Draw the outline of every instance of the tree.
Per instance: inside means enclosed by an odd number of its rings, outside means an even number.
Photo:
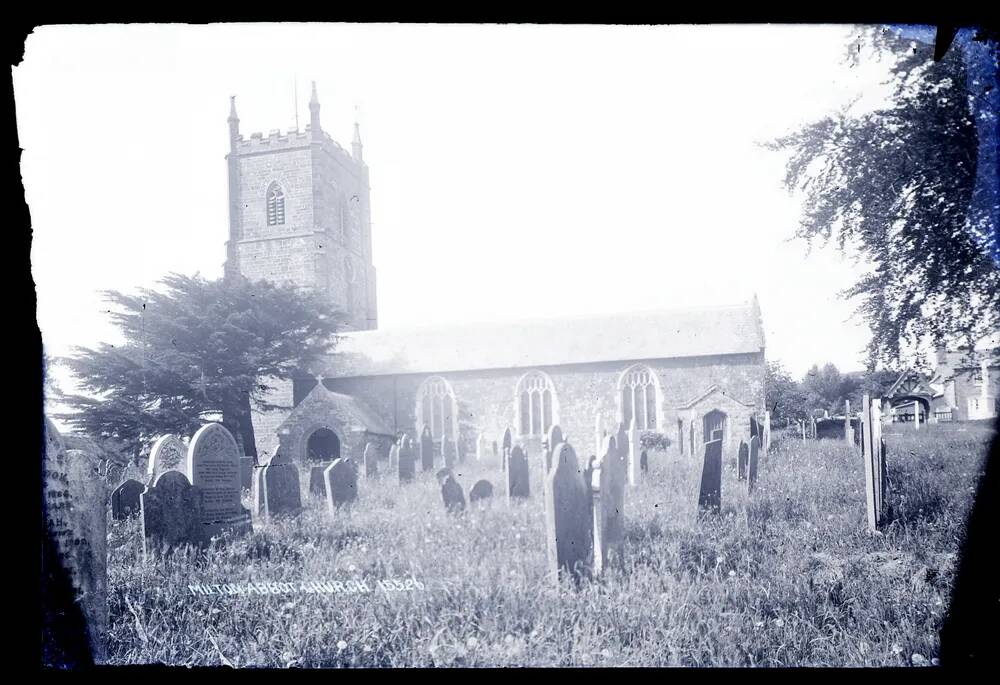
[[[833,363],[826,363],[821,367],[813,365],[802,380],[802,390],[805,404],[809,411],[828,411],[832,414],[837,414],[843,411],[846,401],[854,390],[856,383],[848,376],[843,376]]]
[[[786,168],[785,186],[804,195],[803,215],[796,235],[810,243],[835,243],[840,250],[867,258],[873,269],[843,295],[861,300],[858,309],[874,333],[868,348],[870,365],[900,360],[902,346],[928,341],[936,346],[961,336],[967,343],[1000,326],[1000,269],[995,261],[997,253],[996,44],[978,45],[969,32],[959,32],[955,46],[935,62],[932,44],[912,39],[895,29],[866,29],[849,51],[855,58],[867,50],[891,60],[888,105],[859,115],[848,108],[767,145],[773,150],[791,151]]]
[[[782,425],[788,420],[794,421],[805,418],[808,414],[805,409],[805,400],[799,385],[785,370],[780,362],[766,362],[765,375],[765,400],[766,408],[771,414],[772,425]]]
[[[123,332],[124,346],[102,344],[95,349],[77,348],[74,355],[62,360],[78,379],[86,394],[62,395],[61,401],[76,411],[61,417],[95,438],[112,439],[131,447],[134,455],[155,436],[168,432],[189,436],[210,417],[219,415],[248,455],[256,455],[250,409],[267,410],[278,407],[266,399],[275,379],[287,380],[331,349],[342,315],[314,293],[264,282],[252,283],[239,276],[214,281],[172,273],[161,281],[163,291],[143,290],[133,295],[108,290],[104,296],[117,310],[109,310],[113,323]]]

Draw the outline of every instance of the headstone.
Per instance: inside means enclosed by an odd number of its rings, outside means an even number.
[[[914,416],[915,430],[919,430],[920,424],[920,407],[919,402],[915,400],[913,404],[914,404]]]
[[[390,448],[388,457],[389,467],[390,470],[397,470],[399,461],[399,451],[400,447],[398,443],[393,443]]]
[[[245,456],[240,458],[240,468],[241,490],[247,490],[252,489],[253,484],[254,466],[254,456]]]
[[[739,481],[747,480],[747,475],[749,463],[749,447],[746,442],[741,440],[738,448],[737,467],[737,477]]]
[[[441,446],[442,460],[446,468],[454,468],[457,460],[457,451],[456,442],[444,435],[441,440]]]
[[[718,513],[721,508],[722,440],[713,440],[704,444],[704,463],[700,487],[699,500],[699,515],[712,512]]]
[[[593,541],[592,537],[593,523],[591,511],[591,484],[584,482],[575,452],[567,442],[555,447],[553,469],[549,472],[547,485],[544,491],[548,570],[557,583],[560,576],[569,576],[577,583],[588,574]]]
[[[648,458],[647,451],[643,450],[640,455],[640,469],[643,474],[648,474]]]
[[[638,461],[640,446],[640,439],[635,418],[633,417],[630,423],[628,434],[627,472],[629,485],[631,487],[635,487],[639,476],[639,465]]]
[[[881,522],[880,499],[882,474],[881,453],[881,418],[875,406],[871,401],[869,395],[865,394],[862,401],[863,445],[865,476],[865,489],[866,511],[869,529],[873,532],[877,530]]]
[[[147,464],[147,483],[151,485],[159,474],[171,470],[177,470],[186,473],[187,463],[187,446],[174,435],[169,434],[160,437],[154,443],[151,449]]]
[[[619,555],[624,541],[625,517],[625,484],[627,477],[627,466],[615,444],[615,440],[610,437],[606,439],[602,457],[592,469],[591,484],[593,503],[593,568],[596,575],[601,574],[613,556]]]
[[[845,400],[844,436],[845,440],[849,444],[853,444],[853,430],[851,425],[850,404],[850,400]]]
[[[419,446],[420,456],[421,470],[425,472],[433,470],[434,466],[434,446],[433,441],[429,427],[425,425],[421,433]]]
[[[247,534],[252,531],[250,512],[241,505],[241,487],[239,469],[240,452],[235,440],[228,430],[219,423],[209,423],[198,430],[192,438],[188,449],[187,468],[191,484],[202,491],[202,521],[209,538],[227,531],[237,535]]]
[[[470,491],[469,496],[470,504],[482,499],[491,498],[493,494],[493,487],[489,480],[482,479],[476,482]]]
[[[449,472],[445,477],[441,487],[442,498],[446,508],[449,513],[459,513],[465,509],[466,505],[464,494],[460,485],[451,473]]]
[[[770,411],[766,411],[764,417],[763,435],[762,450],[766,453],[769,449],[770,445],[771,423],[771,418]]]
[[[512,447],[512,432],[510,428],[506,428],[504,433],[501,447],[502,453],[502,461],[501,466],[505,471],[507,468],[507,463]]]
[[[749,495],[752,493],[757,479],[759,454],[760,450],[760,436],[754,436],[750,442],[748,453],[747,491]]]
[[[145,488],[144,484],[133,479],[129,479],[120,484],[111,494],[112,516],[114,520],[124,520],[141,512],[139,499],[141,494]]]
[[[530,497],[529,484],[529,468],[527,456],[522,447],[518,445],[513,447],[508,458],[506,472],[508,501],[515,497],[526,498]]]
[[[298,470],[292,460],[279,452],[273,456],[266,466],[256,469],[253,492],[254,496],[254,512],[267,521],[273,516],[298,514],[302,508],[300,483]]]
[[[478,463],[482,463],[484,459],[487,446],[486,437],[484,433],[479,433],[477,437],[476,446],[476,460]],[[471,491],[470,493],[470,499],[471,497]]]
[[[54,549],[62,575],[70,580],[74,597],[83,614],[91,656],[95,663],[103,663],[106,658],[105,638],[108,626],[106,556],[106,511],[104,482],[94,472],[88,455],[78,450],[66,450],[63,440],[54,424],[45,418],[45,437],[43,461],[43,504],[46,525],[45,534]],[[44,585],[43,592],[56,589]],[[60,575],[53,569],[53,575]]]
[[[203,494],[199,488],[192,486],[183,472],[170,470],[160,474],[152,486],[148,487],[140,496],[142,516],[144,554],[148,558],[155,552],[168,552],[185,545],[204,547],[209,543],[202,512]]]
[[[340,458],[331,463],[324,472],[324,478],[328,510],[331,514],[335,513],[337,508],[357,500],[357,471],[349,458]]]
[[[371,443],[366,443],[363,453],[364,474],[366,479],[377,476],[378,470],[378,459],[376,449]]]
[[[324,472],[330,463],[323,464],[314,464],[310,466],[309,492],[310,496],[325,497],[326,491],[324,476]]]
[[[399,449],[398,458],[398,476],[400,484],[411,482],[415,476],[415,470],[416,457],[412,442],[408,436],[404,436]]]
[[[543,452],[543,473],[546,474],[551,470],[553,461],[553,454],[556,447],[566,441],[562,433],[561,428],[557,425],[553,425],[550,429],[546,441],[545,448]]]

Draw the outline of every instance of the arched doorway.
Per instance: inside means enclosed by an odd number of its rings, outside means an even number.
[[[308,462],[324,462],[328,463],[340,458],[341,449],[339,437],[331,430],[327,428],[319,428],[310,435],[307,442],[307,448],[306,453]]]
[[[725,439],[727,415],[720,410],[712,410],[705,415],[703,419],[704,433],[704,442],[709,442],[716,439]]]

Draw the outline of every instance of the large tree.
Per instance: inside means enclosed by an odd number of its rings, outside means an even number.
[[[807,417],[808,413],[806,409],[804,395],[800,386],[782,366],[780,362],[774,361],[766,363],[765,384],[765,398],[766,408],[770,412],[772,424],[777,425],[783,425],[789,420],[796,421]]]
[[[95,349],[77,348],[72,356],[59,360],[73,372],[85,394],[61,395],[58,400],[75,410],[61,417],[89,435],[128,445],[134,455],[155,436],[169,432],[188,436],[209,418],[220,416],[247,454],[256,455],[250,409],[268,410],[277,407],[267,399],[275,379],[289,379],[330,350],[343,316],[315,293],[264,282],[252,283],[238,276],[214,281],[172,273],[161,281],[161,290],[144,289],[133,295],[111,290],[105,293],[112,320],[124,336],[124,345],[102,344]]]
[[[850,106],[770,144],[771,149],[788,151],[785,186],[805,196],[798,236],[810,242],[830,243],[869,262],[872,269],[844,294],[859,299],[858,311],[872,328],[869,364],[897,362],[908,346],[929,342],[936,345],[959,339],[967,344],[1000,325],[1000,270],[997,263],[996,42],[978,43],[969,31],[960,31],[951,50],[940,44],[936,61],[933,44],[893,28],[863,29],[849,51],[855,59],[873,56],[890,61],[887,103],[873,111],[858,112]]]

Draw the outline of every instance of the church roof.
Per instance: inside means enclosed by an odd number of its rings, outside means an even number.
[[[333,378],[551,366],[599,362],[645,360],[763,352],[764,340],[759,309],[755,299],[741,304],[711,307],[675,309],[569,318],[548,318],[506,323],[502,322],[459,324],[353,332],[342,334],[333,354],[328,357],[322,372],[325,377]]]

